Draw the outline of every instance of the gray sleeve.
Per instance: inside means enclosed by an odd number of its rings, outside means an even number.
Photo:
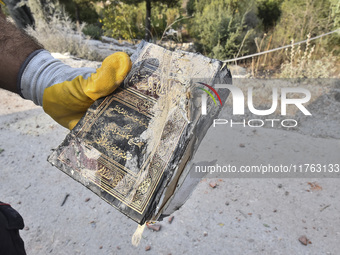
[[[24,62],[19,72],[18,81],[18,86],[19,92],[23,98],[32,100],[36,104],[42,106],[44,89],[53,85],[66,81],[70,81],[80,75],[87,79],[91,74],[96,72],[96,69],[92,68],[82,67],[84,68],[73,68],[63,63],[59,60],[52,57],[52,56],[48,51],[44,50],[39,50],[32,53],[28,60]]]

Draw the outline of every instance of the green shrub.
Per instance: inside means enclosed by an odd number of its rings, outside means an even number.
[[[326,33],[330,31],[334,30],[334,23],[335,19],[331,16],[332,13],[330,9],[331,4],[329,0],[283,0],[281,7],[281,16],[276,25],[267,37],[265,44],[270,44],[270,48],[274,48],[289,44],[291,40],[300,41],[304,40],[310,32],[312,37]],[[339,44],[339,36],[334,34],[318,40],[318,46],[313,53],[314,57],[318,56],[320,58],[325,54],[335,54],[335,56],[340,49]],[[284,55],[284,51],[280,51],[271,55],[269,64],[273,65],[282,63],[285,57]],[[272,38],[271,42],[268,41]]]
[[[85,0],[58,0],[60,3],[64,5],[66,10],[72,21],[78,21],[82,23],[85,22],[83,23],[93,24],[97,22],[99,17],[98,13],[96,11],[95,6],[93,1]]]
[[[257,16],[262,20],[263,28],[266,33],[276,25],[281,15],[281,5],[283,1],[284,0],[259,0],[258,7],[257,6],[258,11]]]
[[[91,38],[95,39],[100,40],[101,37],[103,32],[101,28],[99,26],[92,24],[86,24],[82,31],[83,33]]]
[[[104,35],[116,38],[129,40],[134,39],[143,39],[145,32],[145,20],[146,12],[145,3],[141,3],[137,5],[130,5],[119,2],[113,2],[105,8],[104,14],[103,25]],[[168,8],[165,4],[159,3],[153,3],[151,11],[151,35],[154,40],[161,37],[167,26],[180,16],[180,11],[178,7]],[[175,24],[173,28],[176,29],[179,24]]]
[[[144,34],[144,16],[145,10],[139,10],[138,6],[125,4],[120,2],[121,3],[112,3],[105,8],[104,14],[103,25],[104,35],[111,37],[130,40],[128,39],[142,38]]]
[[[253,1],[240,0],[236,1],[230,0],[204,0],[193,3],[192,2],[190,8],[195,8],[194,17],[192,20],[189,32],[192,37],[196,38],[196,44],[200,52],[211,57],[219,59],[234,58],[237,54],[242,55],[256,50],[253,38],[256,36],[256,28],[259,24],[260,21],[256,15],[256,6]],[[244,47],[241,48],[242,42],[244,43]]]

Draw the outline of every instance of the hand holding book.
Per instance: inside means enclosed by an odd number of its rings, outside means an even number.
[[[133,65],[123,84],[113,93],[107,97],[98,99],[89,109],[86,114],[68,135],[64,141],[49,157],[49,161],[74,179],[81,183],[117,209],[140,224],[147,221],[159,219],[163,213],[168,215],[179,208],[186,200],[200,179],[190,178],[189,173],[192,166],[191,160],[200,143],[212,122],[219,114],[221,107],[209,102],[207,106],[206,115],[201,115],[200,96],[201,90],[196,89],[201,84],[193,82],[193,78],[198,78],[206,84],[225,83],[230,76],[228,69],[219,61],[210,59],[197,54],[179,51],[172,52],[153,44],[142,42],[139,46],[136,53],[131,57]],[[227,91],[221,91],[219,95],[224,102],[228,95]]]

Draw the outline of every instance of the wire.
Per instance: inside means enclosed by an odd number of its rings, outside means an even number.
[[[303,41],[298,42],[293,44],[283,46],[273,49],[257,53],[245,56],[232,59],[222,61],[222,62],[227,63],[239,60],[250,58],[252,57],[261,55],[276,51],[287,48],[310,41],[323,37],[327,35],[334,34],[332,33],[340,32],[340,29],[336,29],[336,30],[320,35],[312,38],[307,39]]]

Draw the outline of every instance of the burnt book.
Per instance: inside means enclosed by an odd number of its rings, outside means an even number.
[[[170,51],[156,45],[142,41],[137,50],[131,57],[133,64],[132,69],[120,87],[112,94],[95,102],[58,148],[53,151],[47,160],[52,164],[89,189],[118,210],[140,224],[156,220],[177,210],[187,199],[200,179],[190,176],[190,171],[193,167],[192,158],[212,122],[217,117],[228,94],[228,90],[215,90],[215,84],[224,84],[232,82],[230,72],[222,62],[208,58],[198,54],[181,51]],[[214,89],[221,104],[215,104],[212,99],[205,101],[203,115],[201,105],[202,93]]]

